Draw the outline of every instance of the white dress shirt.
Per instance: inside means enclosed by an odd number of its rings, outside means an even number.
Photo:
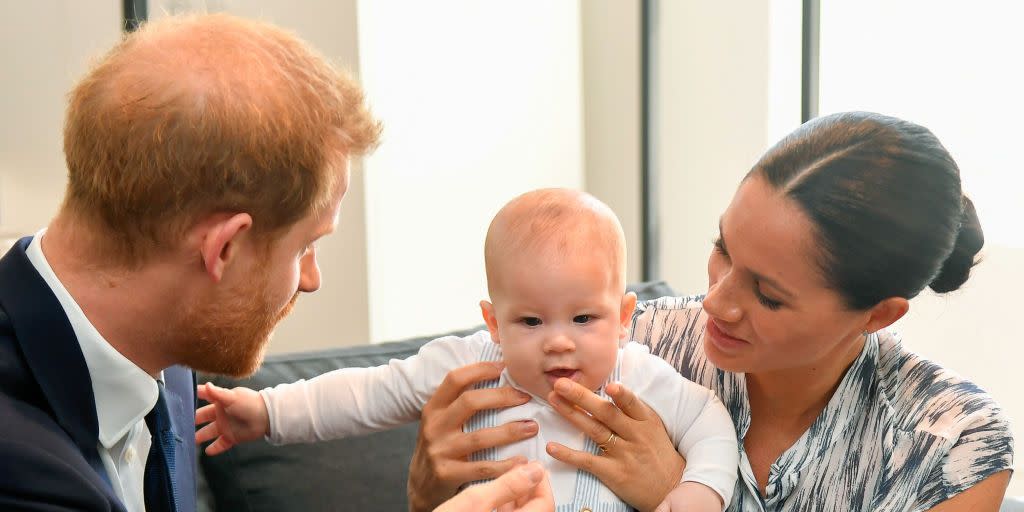
[[[307,442],[353,436],[390,428],[419,419],[422,408],[450,370],[480,361],[500,359],[500,346],[493,343],[486,330],[465,338],[445,337],[425,344],[415,356],[373,368],[347,368],[330,372],[314,378],[261,390],[271,420],[269,441],[277,443]],[[717,491],[726,504],[730,502],[736,479],[739,453],[733,424],[722,404],[710,390],[685,379],[663,360],[650,354],[643,345],[629,343],[619,350],[617,363],[620,382],[651,406],[661,417],[674,444],[687,460],[683,481],[699,482]],[[541,462],[549,472],[556,505],[572,504],[575,498],[577,470],[549,456],[545,451],[546,442],[554,441],[581,451],[587,440],[583,433],[562,417],[541,397],[534,396],[527,404],[496,411],[495,425],[530,418],[539,424],[538,436],[498,448],[487,458],[503,459],[518,455]],[[602,486],[598,496],[601,503],[619,502],[612,492]],[[510,379],[506,369],[497,384],[522,388]]]
[[[96,329],[54,273],[41,249],[41,241],[45,233],[45,228],[35,235],[26,252],[31,263],[48,285],[60,303],[79,342],[91,379],[99,429],[98,450],[114,490],[129,512],[144,512],[143,475],[152,440],[144,419],[155,404],[159,393],[157,380],[126,358],[108,343]]]

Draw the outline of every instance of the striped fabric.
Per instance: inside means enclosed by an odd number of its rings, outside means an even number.
[[[639,304],[633,320],[632,338],[672,364],[684,376],[715,391],[731,414],[740,442],[741,460],[736,490],[728,511],[924,511],[958,494],[987,477],[1012,467],[1013,442],[1008,423],[998,405],[981,389],[961,377],[905,349],[897,335],[885,330],[870,336],[861,355],[849,369],[826,408],[806,433],[771,466],[765,496],[760,495],[742,443],[751,421],[744,375],[719,370],[707,360],[702,347],[706,317],[701,307],[701,296],[661,298]]]
[[[572,503],[565,503],[558,506],[555,512],[579,512],[585,510],[596,512],[632,512],[633,508],[622,502],[599,502],[603,484],[593,475],[579,469],[576,474],[575,490]],[[465,433],[497,425],[497,410],[483,410],[471,417],[464,426]],[[501,361],[500,344],[487,344],[480,356],[480,361]],[[492,448],[474,453],[469,458],[473,461],[497,459],[497,450]],[[499,386],[499,379],[477,383],[473,389],[495,388]],[[600,448],[590,439],[586,437],[585,446],[590,453],[598,454]],[[620,365],[617,363],[608,382],[616,382],[621,380]],[[610,400],[602,388],[597,392],[603,399]],[[468,483],[467,486],[484,483],[488,480],[481,480]]]

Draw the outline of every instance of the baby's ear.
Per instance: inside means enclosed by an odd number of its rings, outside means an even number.
[[[622,296],[620,311],[620,323],[621,329],[620,338],[625,338],[631,325],[634,311],[637,303],[637,295],[633,292],[628,292]]]
[[[489,331],[492,339],[495,343],[500,344],[497,319],[496,318],[493,304],[483,299],[480,303],[481,313]]]

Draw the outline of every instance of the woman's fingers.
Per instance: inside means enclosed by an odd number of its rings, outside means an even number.
[[[635,394],[620,383],[609,383],[605,388],[605,392],[612,398],[619,409],[628,416],[636,420],[644,420],[649,419],[655,413],[648,405],[638,398]]]
[[[482,362],[458,368],[449,372],[430,400],[438,407],[446,407],[456,400],[466,388],[475,383],[495,379],[499,377],[504,366],[500,363]]]
[[[549,442],[546,446],[547,453],[556,459],[598,476],[606,474],[612,469],[615,462],[608,458],[587,452],[571,449],[559,443]]]
[[[599,445],[603,445],[611,439],[613,431],[606,426],[589,415],[581,409],[574,406],[559,395],[553,393],[549,398],[549,404],[553,406],[557,412],[565,418],[594,442]]]
[[[532,437],[538,432],[538,425],[532,421],[516,421],[501,425],[452,436],[444,445],[445,455],[452,458],[464,458],[476,452],[497,446],[501,446]]]
[[[555,382],[554,392],[568,404],[579,408],[586,412],[595,420],[620,437],[629,439],[631,418],[623,413],[614,403],[599,396],[576,382],[563,378]],[[585,429],[585,433],[597,435],[592,437],[596,443],[603,443],[608,434],[601,436],[601,432],[591,432]],[[582,425],[576,424],[583,429]]]
[[[438,427],[445,430],[460,429],[469,418],[481,410],[504,408],[524,404],[530,400],[530,396],[507,386],[496,388],[465,390],[469,387],[479,382],[496,379],[500,374],[503,365],[492,363],[478,363],[456,369],[448,373],[441,385],[424,408],[424,416],[433,417],[433,411],[445,410],[440,416]]]
[[[476,389],[465,391],[450,404],[447,419],[450,427],[457,427],[461,429],[463,424],[479,411],[493,409],[500,409],[525,404],[530,400],[530,396],[509,386],[503,386],[498,388]]]

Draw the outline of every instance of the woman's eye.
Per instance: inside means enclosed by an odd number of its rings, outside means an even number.
[[[522,323],[529,327],[534,327],[538,326],[542,323],[540,319],[535,317],[525,317],[521,319]]]
[[[573,322],[579,324],[585,324],[589,322],[592,318],[591,315],[578,315],[573,318]]]
[[[721,255],[728,258],[729,255],[724,242],[721,237],[716,237],[713,242],[714,250]]]
[[[755,290],[758,300],[763,306],[773,311],[778,310],[782,306],[781,302],[774,300],[760,293],[760,291]]]

